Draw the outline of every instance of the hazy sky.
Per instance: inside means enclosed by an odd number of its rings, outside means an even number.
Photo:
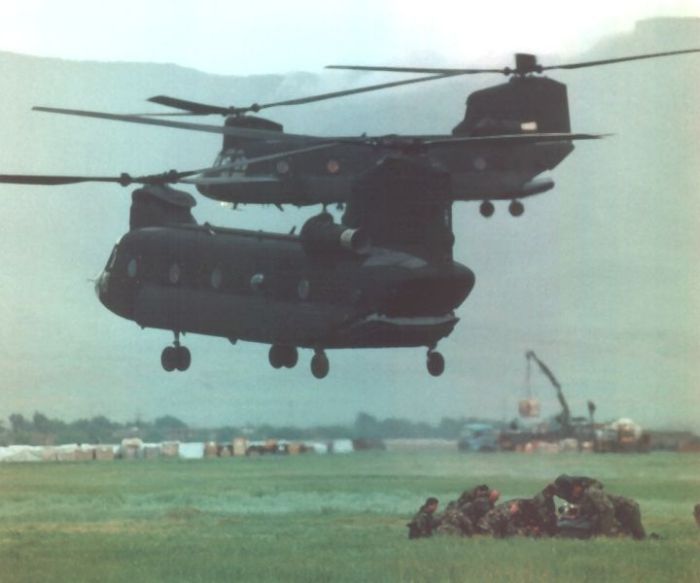
[[[228,0],[123,0],[116,2],[96,2],[92,0],[12,0],[3,2],[0,23],[0,50],[73,59],[169,62],[221,74],[279,73],[297,70],[314,71],[332,62],[387,63],[422,60],[435,63],[435,59],[468,64],[488,58],[490,54],[529,51],[539,53],[573,54],[588,48],[597,37],[632,29],[636,20],[656,16],[700,16],[700,0],[589,0],[585,2],[488,0],[483,2],[380,0],[273,0],[257,3]]]

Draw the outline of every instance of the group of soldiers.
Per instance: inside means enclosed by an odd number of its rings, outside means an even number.
[[[608,493],[599,481],[585,476],[570,476],[563,474],[531,498],[520,498],[498,503],[501,493],[484,484],[463,492],[458,499],[450,502],[441,514],[438,513],[439,502],[435,497],[428,498],[409,524],[409,538],[429,537],[435,534],[459,536],[489,535],[499,538],[514,536],[588,538],[595,536],[630,536],[639,540],[646,538],[638,503],[631,499]],[[555,496],[567,502],[557,510],[554,500]]]

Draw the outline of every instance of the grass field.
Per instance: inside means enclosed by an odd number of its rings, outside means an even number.
[[[692,521],[692,506],[700,500],[700,456],[671,454],[629,455],[463,455],[447,452],[410,454],[381,452],[331,456],[293,456],[272,458],[32,464],[0,465],[0,582],[49,581],[190,581],[538,581],[700,581],[700,531]],[[531,495],[561,472],[598,476],[608,490],[636,498],[641,504],[645,527],[662,535],[660,540],[601,539],[590,541],[513,539],[509,540],[437,538],[407,541],[405,523],[427,495],[436,495],[444,504],[465,488],[484,482],[503,491],[504,498]]]

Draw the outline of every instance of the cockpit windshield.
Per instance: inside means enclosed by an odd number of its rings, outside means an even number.
[[[115,244],[107,262],[104,269],[106,272],[110,272],[114,267],[117,258],[118,244]]]

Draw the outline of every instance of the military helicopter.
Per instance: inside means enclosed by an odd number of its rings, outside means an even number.
[[[113,312],[144,327],[171,330],[174,335],[174,343],[163,350],[160,362],[166,371],[189,369],[192,354],[180,341],[181,334],[196,333],[270,344],[269,363],[276,368],[296,366],[299,347],[314,349],[310,372],[319,379],[329,373],[328,348],[389,347],[427,347],[427,370],[435,377],[444,372],[444,358],[435,349],[439,340],[450,334],[459,320],[453,312],[470,294],[475,281],[474,273],[452,259],[453,242],[449,174],[426,158],[399,156],[389,156],[357,182],[340,225],[326,210],[308,219],[298,234],[285,234],[198,225],[191,211],[197,201],[188,193],[169,187],[207,169],[134,177],[125,174],[109,177],[0,175],[1,183],[54,185],[93,181],[143,185],[132,193],[129,229],[113,250],[94,287],[101,302]]]
[[[347,202],[351,197],[356,181],[385,157],[395,153],[427,155],[451,174],[450,197],[453,201],[480,201],[480,212],[485,217],[492,216],[495,209],[493,201],[508,200],[510,215],[519,216],[525,211],[521,199],[553,189],[554,181],[539,175],[554,168],[570,154],[575,140],[600,138],[600,134],[571,133],[566,85],[540,75],[545,71],[555,69],[573,69],[698,52],[699,48],[550,66],[541,66],[533,54],[515,54],[515,67],[455,69],[349,66],[333,65],[329,68],[431,74],[427,76],[306,97],[244,107],[223,107],[160,95],[148,101],[180,110],[179,115],[224,115],[226,119],[223,126],[193,123],[159,118],[153,115],[124,115],[48,107],[34,107],[40,111],[223,134],[223,147],[214,164],[220,169],[186,179],[203,195],[225,202],[309,205]],[[468,96],[465,117],[448,135],[411,135],[323,137],[285,133],[281,124],[251,114],[268,108],[297,105],[416,83],[430,82],[469,74],[502,74],[510,78],[508,82],[474,92]],[[293,158],[277,158],[254,165],[246,165],[247,158],[257,158],[287,150],[299,151]],[[325,146],[318,151],[306,150],[318,145]]]

